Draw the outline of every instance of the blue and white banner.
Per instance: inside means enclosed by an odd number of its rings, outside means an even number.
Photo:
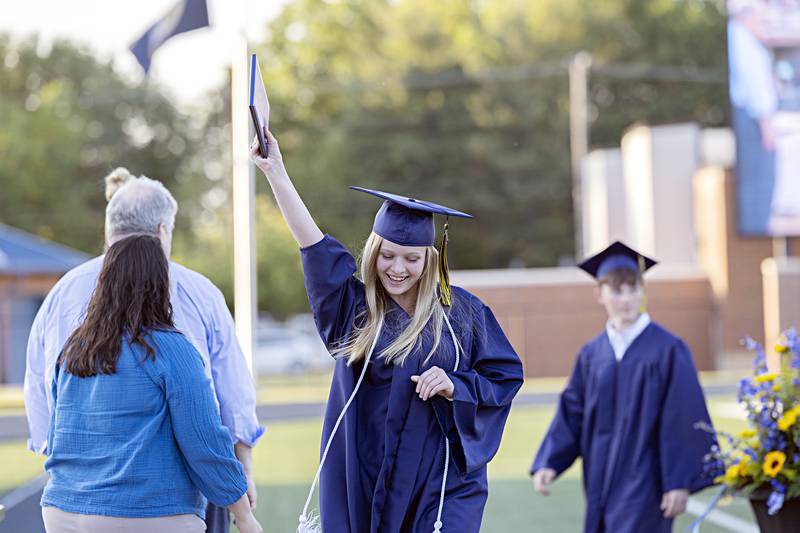
[[[131,45],[130,49],[146,73],[149,71],[153,54],[165,41],[178,34],[209,26],[209,21],[206,0],[181,0],[163,17],[155,23],[137,40]]]

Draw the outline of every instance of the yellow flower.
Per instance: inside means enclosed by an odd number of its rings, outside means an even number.
[[[772,386],[772,391],[775,392],[779,392],[781,389],[781,384],[779,383],[777,383]]]
[[[745,477],[747,474],[747,468],[750,462],[750,458],[747,454],[742,454],[739,463],[736,465],[738,469],[737,473],[739,477]]]
[[[738,479],[739,473],[739,465],[733,465],[728,468],[725,473],[724,477],[726,484],[731,485],[735,485]]]
[[[745,429],[738,434],[739,439],[746,439],[754,437],[757,433],[755,429]]]
[[[784,353],[788,351],[787,339],[785,335],[781,335],[778,339],[776,344],[774,348],[777,353]]]
[[[780,451],[773,451],[766,454],[762,468],[765,475],[775,478],[781,471],[786,461],[786,455]],[[727,478],[727,471],[726,476]]]
[[[798,414],[795,409],[791,409],[783,414],[779,420],[778,419],[777,425],[780,431],[785,431],[795,424]]]
[[[767,373],[759,375],[754,377],[753,381],[758,384],[762,384],[766,382],[774,380],[777,376],[777,374],[773,372],[774,373]]]

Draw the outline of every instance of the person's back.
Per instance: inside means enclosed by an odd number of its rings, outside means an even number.
[[[246,488],[240,466],[231,453],[219,453],[232,447],[228,433],[221,425],[214,405],[203,401],[202,388],[210,387],[204,378],[200,356],[183,335],[177,331],[154,330],[144,333],[155,350],[155,360],[147,358],[144,348],[123,337],[115,373],[84,377],[75,376],[62,368],[58,368],[53,394],[56,404],[47,447],[52,450],[44,468],[52,475],[41,501],[70,512],[131,517],[161,516],[175,514],[193,514],[201,517],[206,505],[199,486],[209,499],[222,506],[231,504],[239,498]],[[221,468],[212,470],[203,461],[209,458],[219,461]],[[216,476],[215,482],[205,481]]]
[[[169,293],[168,263],[158,237],[139,235],[118,241],[108,250],[83,323],[71,334],[58,358],[51,387],[52,414],[47,441],[49,457],[44,467],[51,476],[42,496],[43,515],[47,532],[116,530],[123,531],[204,531],[205,497],[220,507],[231,507],[242,531],[261,531],[250,511],[245,473],[233,453],[233,440],[221,421],[201,356],[186,338],[174,328]]]
[[[223,424],[229,431],[234,443],[234,452],[244,467],[248,482],[248,496],[254,508],[257,497],[252,465],[252,448],[264,433],[257,420],[255,389],[246,359],[237,341],[232,317],[220,290],[202,275],[174,262],[169,262],[170,298],[173,322],[192,344],[202,358],[206,377]],[[27,443],[30,450],[42,454],[47,454],[47,436],[51,418],[51,389],[57,360],[68,338],[83,323],[105,259],[101,256],[86,262],[65,274],[49,293],[40,308],[32,325],[27,347],[24,391],[30,438]],[[110,246],[122,239],[136,235],[150,235],[159,239],[168,259],[178,206],[174,198],[162,183],[143,176],[135,177],[125,168],[117,168],[106,176],[106,198],[109,202],[106,208],[105,243]],[[209,503],[206,512],[206,525],[209,533],[228,533],[230,520],[227,510]]]

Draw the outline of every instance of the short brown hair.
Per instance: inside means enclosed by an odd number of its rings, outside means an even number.
[[[614,290],[619,290],[623,285],[627,284],[632,286],[641,285],[644,283],[640,272],[627,268],[617,268],[619,269],[614,269],[602,275],[598,280],[598,287],[606,284],[610,285]]]

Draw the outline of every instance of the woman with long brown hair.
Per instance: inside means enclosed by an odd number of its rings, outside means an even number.
[[[247,485],[241,464],[235,459],[230,433],[223,427],[199,354],[173,324],[169,293],[168,263],[158,237],[137,234],[117,242],[109,248],[83,323],[73,332],[60,355],[52,385],[53,407],[47,447],[49,457],[44,466],[51,477],[41,499],[47,532],[139,531],[203,531],[204,496],[218,506],[229,506],[242,533],[262,531],[253,516],[246,493]]]

